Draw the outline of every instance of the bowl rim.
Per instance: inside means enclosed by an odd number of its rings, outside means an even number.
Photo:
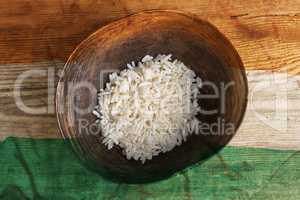
[[[112,26],[118,23],[123,20],[133,18],[139,16],[145,16],[155,14],[170,14],[182,16],[190,19],[194,22],[199,23],[206,24],[219,34],[226,43],[232,52],[237,63],[238,63],[240,71],[241,81],[243,84],[244,88],[241,89],[245,92],[243,96],[244,100],[241,105],[241,112],[239,117],[236,123],[235,131],[233,135],[227,141],[226,145],[222,146],[218,151],[224,148],[232,139],[237,133],[245,117],[246,112],[248,104],[248,97],[249,93],[248,82],[246,73],[246,69],[238,52],[230,40],[214,25],[208,21],[200,18],[196,14],[175,10],[148,10],[129,15],[120,18],[99,28],[87,37],[76,46],[68,58],[64,66],[58,82],[57,84],[55,96],[55,103],[56,119],[58,126],[59,132],[58,134],[65,140],[76,138],[64,122],[64,115],[66,115],[66,112],[62,113],[58,112],[62,109],[66,111],[65,105],[65,98],[62,91],[66,89],[64,83],[68,71],[72,68],[70,64],[72,61],[74,56],[81,47],[90,39],[99,32],[105,30],[105,28]],[[72,151],[76,153],[81,153],[81,147],[76,146],[75,142],[70,142]],[[189,166],[182,170],[188,169],[197,164],[193,164]],[[79,160],[84,162],[84,157]],[[114,179],[109,178],[113,181]],[[175,174],[173,173],[171,176]]]
[[[194,21],[199,22],[206,23],[222,35],[222,36],[226,41],[235,55],[241,67],[241,73],[245,87],[244,89],[245,93],[245,100],[242,106],[242,113],[238,121],[236,126],[235,133],[236,134],[241,125],[242,122],[245,116],[246,111],[248,104],[248,97],[249,93],[248,82],[246,73],[246,69],[243,63],[241,58],[236,49],[230,40],[214,25],[208,21],[202,19],[195,14],[188,12],[181,11],[177,10],[161,9],[153,9],[144,11],[143,11],[125,16],[118,19],[99,28],[87,37],[77,45],[68,58],[62,70],[62,72],[58,81],[56,89],[55,102],[55,107],[56,117],[60,134],[64,138],[62,139],[67,139],[65,134],[70,135],[67,130],[65,126],[61,122],[61,115],[58,111],[61,105],[60,96],[61,96],[60,92],[63,88],[63,80],[70,63],[75,54],[85,42],[95,35],[100,31],[107,27],[119,22],[121,20],[144,15],[149,15],[155,13],[159,14],[160,13],[168,13],[180,15],[191,19]]]

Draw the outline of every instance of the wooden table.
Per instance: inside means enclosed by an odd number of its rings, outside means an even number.
[[[99,1],[85,0],[72,0],[30,1],[12,0],[8,2],[0,0],[0,139],[9,136],[42,138],[57,137],[58,132],[54,110],[55,83],[48,82],[46,74],[55,76],[57,81],[59,71],[70,54],[79,43],[90,34],[102,26],[125,16],[145,10],[158,9],[174,9],[193,13],[211,22],[230,39],[240,55],[247,69],[250,91],[248,110],[244,122],[237,135],[230,144],[234,146],[244,146],[286,149],[300,149],[300,85],[300,0],[279,1],[265,0],[257,0],[247,1],[239,0],[211,1],[195,0],[147,0],[132,1],[128,0],[103,0]],[[49,114],[27,114],[17,107],[14,96],[14,88],[21,88],[21,97],[27,107],[45,107]],[[25,72],[32,69],[39,70],[44,70],[42,74],[30,76],[19,83],[15,82]]]

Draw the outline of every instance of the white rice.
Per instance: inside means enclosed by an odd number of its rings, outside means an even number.
[[[119,73],[112,73],[107,84],[105,89],[100,91],[98,98],[99,105],[93,112],[100,121],[99,124],[102,130],[103,142],[109,150],[115,145],[119,145],[128,159],[133,159],[142,161],[142,163],[161,153],[170,151],[176,146],[182,144],[192,132],[191,127],[198,122],[195,116],[200,110],[197,99],[201,85],[201,80],[193,71],[189,69],[181,62],[177,60],[171,61],[171,55],[159,55],[155,58],[147,54],[137,66],[134,62],[127,64],[128,69],[123,70]]]

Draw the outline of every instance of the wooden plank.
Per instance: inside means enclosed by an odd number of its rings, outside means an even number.
[[[249,99],[247,111],[243,122],[237,134],[230,143],[231,146],[264,147],[278,149],[295,149],[300,150],[300,136],[299,132],[300,130],[300,75],[292,76],[285,73],[281,73],[266,71],[248,71],[249,89]]]
[[[8,136],[31,137],[57,137],[57,128],[55,116],[52,111],[46,115],[28,115],[17,108],[14,99],[13,90],[16,78],[25,71],[32,69],[53,69],[57,71],[62,68],[63,64],[76,45],[91,33],[107,23],[131,14],[145,10],[158,9],[175,9],[195,13],[200,17],[208,20],[220,29],[232,42],[237,49],[246,67],[249,71],[250,87],[258,84],[259,80],[254,79],[260,77],[263,82],[268,82],[268,77],[274,76],[265,71],[263,75],[254,70],[261,69],[273,71],[287,71],[291,74],[300,74],[300,0],[279,1],[263,0],[254,0],[249,2],[240,0],[212,1],[196,1],[166,0],[162,1],[150,0],[130,1],[126,0],[80,1],[71,0],[67,1],[54,0],[50,1],[27,1],[13,0],[8,3],[0,0],[0,122],[0,139]],[[257,117],[259,112],[263,116],[269,116],[273,114],[272,108],[267,106],[272,104],[274,96],[272,92],[278,89],[274,86],[268,91],[258,92],[258,98],[262,102],[267,102],[264,107],[260,107],[255,110],[249,107],[245,120],[238,134],[230,144],[236,146],[252,146],[276,148],[285,148],[299,149],[299,138],[296,134],[299,129],[299,80],[295,80],[288,84],[288,108],[281,113],[285,113],[288,109],[288,126],[282,131],[285,125],[281,123],[274,129]],[[22,98],[28,106],[48,106],[53,111],[54,97],[53,91],[47,98],[47,82],[46,77],[36,77],[27,79],[21,86],[22,90]]]
[[[101,26],[122,17],[145,10],[156,9],[175,9],[195,13],[200,17],[208,20],[218,27],[233,43],[239,52],[247,68],[252,69],[288,69],[293,73],[299,73],[300,36],[300,0],[279,1],[263,0],[244,1],[240,0],[213,1],[200,1],[194,0],[188,1],[170,0],[160,1],[152,0],[130,1],[126,0],[82,1],[65,1],[55,0],[43,2],[39,1],[26,1],[12,0],[9,4],[4,1],[0,2],[0,64],[37,62],[45,60],[59,59],[65,61],[68,56],[78,43]]]
[[[263,147],[281,149],[300,149],[300,136],[298,133],[300,129],[300,76],[290,75],[283,73],[264,71],[251,71],[247,71],[250,91],[248,109],[243,123],[238,133],[230,143],[231,146]],[[37,115],[27,114],[18,108],[15,101],[13,92],[15,81],[20,73],[30,69],[40,70],[41,69],[47,72],[53,69],[57,72],[62,68],[64,63],[59,61],[53,62],[46,62],[31,64],[13,64],[0,66],[0,77],[1,83],[0,90],[0,138],[4,139],[8,136],[44,138],[54,138],[59,137],[54,110],[54,94],[53,90],[47,97],[47,76],[38,76],[30,77],[21,84],[22,89],[21,95],[27,107],[44,107],[49,108],[49,114]],[[279,100],[283,100],[279,106],[275,107]],[[57,81],[58,76],[56,73],[55,77]]]
[[[198,166],[191,167],[187,170],[180,172],[166,180],[149,184],[120,184],[106,180],[83,165],[69,147],[62,140],[36,140],[11,138],[0,144],[0,164],[1,168],[0,175],[0,199],[51,199],[64,200],[95,199],[99,200],[118,199],[128,199],[133,200],[137,199],[174,200],[269,200],[298,200],[300,195],[300,175],[299,170],[300,154],[294,151],[284,151],[250,148],[227,147],[217,155],[209,159]],[[35,193],[31,192],[34,185]],[[79,190],[87,192],[73,192]]]
[[[44,62],[33,64],[16,64],[0,65],[0,140],[8,136],[29,137],[33,137],[37,138],[42,137],[58,137],[58,130],[54,110],[55,87],[48,93],[48,82],[46,76],[40,76],[36,75],[26,78],[21,84],[17,84],[16,80],[20,74],[29,70],[42,70],[46,73],[51,71],[58,72],[63,67],[63,63],[58,61],[53,61],[49,62]],[[40,107],[46,107],[49,112],[48,114],[38,115],[27,114],[18,108],[15,100],[14,89],[19,86],[21,93],[21,98],[27,106],[35,108]],[[56,86],[59,74],[55,73],[53,86]]]

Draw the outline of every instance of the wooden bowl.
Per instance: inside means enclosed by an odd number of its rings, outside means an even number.
[[[244,67],[237,52],[227,38],[222,34],[211,24],[198,18],[194,15],[168,11],[149,11],[127,17],[99,29],[80,44],[72,54],[65,65],[62,76],[57,87],[56,108],[58,121],[61,133],[66,138],[70,138],[73,148],[85,164],[105,177],[115,181],[130,183],[144,183],[164,179],[185,168],[208,158],[216,153],[229,142],[240,125],[246,109],[248,88]],[[176,58],[184,62],[187,66],[195,71],[203,80],[214,84],[221,94],[224,87],[226,91],[223,98],[215,96],[198,100],[203,110],[217,111],[211,114],[201,114],[197,116],[202,122],[212,126],[220,121],[226,124],[231,123],[235,129],[231,131],[217,130],[217,134],[213,129],[206,134],[195,135],[189,136],[186,142],[169,152],[157,156],[143,164],[139,161],[127,160],[119,146],[109,150],[102,143],[101,130],[97,132],[97,128],[94,123],[96,119],[91,110],[97,103],[97,92],[107,80],[109,72],[126,68],[126,64],[132,61],[139,61],[147,54],[155,56],[159,54],[172,54]],[[211,85],[205,84],[201,90],[202,94],[216,95],[216,92]],[[81,108],[91,108],[86,112],[79,112]],[[76,87],[77,83],[83,83],[84,87]]]

